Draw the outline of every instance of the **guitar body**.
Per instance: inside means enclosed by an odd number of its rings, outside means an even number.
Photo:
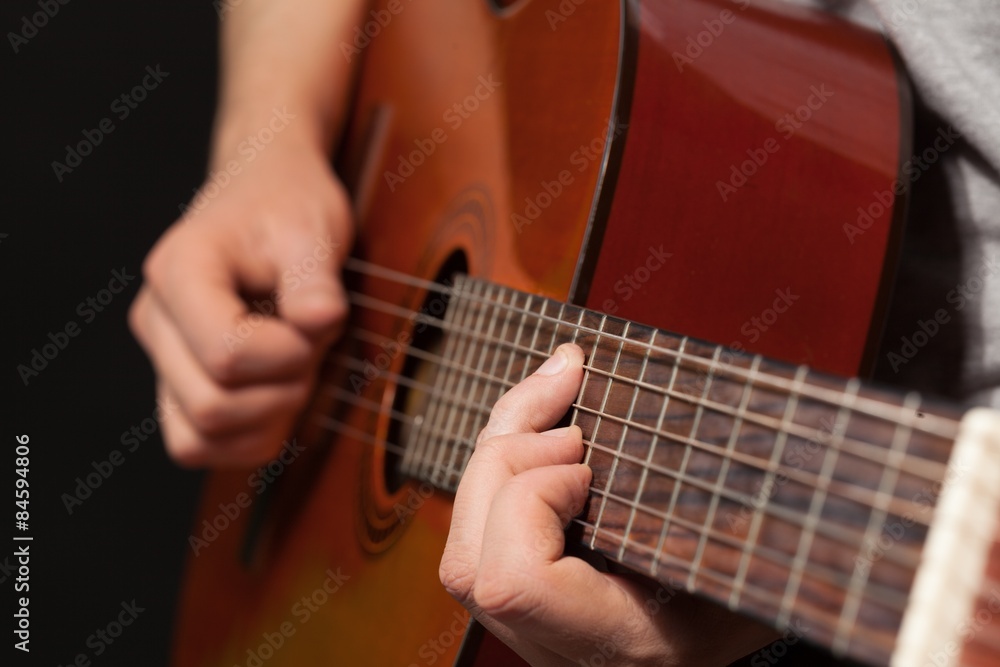
[[[783,14],[763,3],[741,10],[738,4],[700,0],[552,2],[526,0],[498,10],[483,0],[396,0],[374,3],[392,17],[364,50],[355,111],[342,154],[353,173],[360,227],[356,256],[425,281],[446,280],[454,268],[489,281],[843,375],[864,371],[877,333],[898,208],[892,198],[859,229],[859,214],[891,188],[908,129],[891,56],[880,38],[814,13]],[[213,473],[195,526],[173,661],[177,667],[311,665],[402,667],[454,663],[470,616],[442,590],[436,573],[450,522],[451,495],[426,483],[395,479],[396,459],[371,442],[398,440],[385,411],[401,408],[404,385],[391,379],[411,372],[405,349],[419,329],[419,320],[355,306],[352,327],[382,339],[350,337],[329,360],[317,397],[281,458],[263,471]],[[351,276],[353,290],[414,312],[439,306],[420,284],[404,285],[369,276]],[[339,435],[325,427],[331,415],[341,425]]]

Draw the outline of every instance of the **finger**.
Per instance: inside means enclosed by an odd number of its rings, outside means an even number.
[[[576,344],[564,344],[533,374],[514,387],[500,398],[493,409],[488,423],[479,437],[479,441],[499,435],[510,433],[537,432],[553,427],[566,412],[579,391],[583,376],[583,364],[584,356],[582,351]]]
[[[228,388],[219,385],[210,378],[196,361],[177,330],[157,306],[154,297],[137,304],[137,318],[145,322],[143,337],[144,345],[161,380],[169,387],[188,423],[195,432],[207,438],[226,436],[255,427],[260,428],[283,414],[296,413],[306,399],[309,384],[306,378],[297,378],[292,381]]]
[[[472,585],[477,575],[485,526],[494,495],[512,477],[532,468],[580,462],[583,454],[582,435],[579,427],[573,426],[540,434],[511,434],[490,439],[480,443],[469,462],[456,495],[449,534],[441,565],[442,582],[452,595],[464,603],[471,602]]]
[[[274,284],[278,286],[280,298],[279,309],[282,318],[314,340],[328,343],[337,334],[346,316],[348,307],[346,295],[340,277],[340,269],[347,250],[346,240],[336,238],[331,234],[323,234],[312,237],[302,234],[289,234],[276,239]],[[349,218],[351,212],[344,206],[333,214]],[[340,225],[346,230],[350,225]]]
[[[510,480],[498,493],[490,510],[474,594],[475,601],[484,614],[511,629],[520,639],[542,643],[575,661],[593,655],[596,646],[621,641],[623,636],[639,638],[651,635],[645,631],[649,621],[629,588],[619,585],[616,579],[602,574],[580,559],[564,556],[564,527],[582,508],[588,494],[591,474],[585,465],[538,467]]]
[[[276,317],[270,317],[276,310],[275,300],[270,298],[259,299],[252,314],[240,296],[241,276],[246,280],[251,272],[258,271],[237,249],[227,248],[222,252],[206,243],[189,243],[185,250],[184,262],[172,261],[163,254],[153,252],[143,269],[153,294],[183,337],[194,357],[210,376],[220,382],[234,384],[286,378],[303,372],[315,358],[314,345],[301,331]]]
[[[289,431],[289,425],[276,420],[263,428],[251,428],[242,432],[215,438],[206,437],[195,429],[182,412],[178,411],[161,422],[164,442],[167,452],[178,465],[191,468],[204,467],[250,467],[262,464],[272,459],[280,450],[283,439]],[[164,385],[157,391],[165,401],[174,400],[169,388]]]

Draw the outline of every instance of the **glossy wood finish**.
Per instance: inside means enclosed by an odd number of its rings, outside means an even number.
[[[471,273],[535,292],[566,298],[600,174],[600,162],[591,160],[545,208],[552,215],[518,233],[511,219],[566,169],[582,142],[606,135],[616,82],[621,7],[613,2],[585,2],[553,31],[541,2],[523,2],[497,15],[483,1],[409,1],[367,48],[346,154],[370,165],[374,179],[364,184],[357,255],[415,276],[433,280],[444,261],[456,251],[465,253]],[[239,565],[249,527],[247,509],[189,564],[172,663],[180,667],[244,665],[258,648],[287,622],[295,633],[266,661],[267,667],[315,665],[390,667],[452,663],[465,627],[464,610],[440,587],[437,570],[450,518],[450,495],[410,484],[393,493],[385,488],[382,454],[360,439],[340,438],[327,450],[329,435],[316,420],[322,414],[335,414],[360,432],[385,437],[388,423],[321,391],[298,437],[310,456],[288,466],[274,486],[248,565]],[[195,532],[242,492],[254,493],[242,472],[214,474],[208,483]],[[375,363],[383,349],[349,338],[344,352],[333,353],[325,382],[351,389],[349,359]],[[356,307],[354,326],[395,338],[415,325]],[[380,281],[359,281],[357,289],[418,310],[424,294]],[[351,577],[307,618],[296,605],[323,586],[328,568]],[[382,378],[364,388],[363,397],[378,404],[391,403],[394,387]],[[399,172],[400,158],[420,163],[401,185],[384,172]],[[434,143],[433,154],[411,158],[428,140]],[[391,370],[402,369],[403,355],[393,355]],[[414,515],[396,513],[413,505]]]
[[[765,28],[737,39],[741,49],[725,48],[722,40],[697,60],[713,72],[739,71],[736,83],[690,72],[680,82],[655,67],[674,66],[648,38],[672,34],[715,5],[705,2],[644,4],[639,86],[681,86],[672,92],[636,92],[621,166],[606,155],[624,27],[619,3],[588,1],[553,20],[551,2],[517,1],[497,14],[481,1],[407,1],[367,48],[346,154],[360,169],[358,256],[428,280],[458,251],[465,256],[470,274],[528,292],[566,300],[586,276],[574,275],[584,240],[590,232],[589,257],[598,256],[591,302],[644,261],[649,243],[696,260],[693,243],[704,243],[716,260],[714,273],[699,263],[697,280],[684,273],[684,299],[665,288],[673,263],[618,311],[725,341],[733,326],[766,306],[752,297],[784,286],[774,268],[789,260],[798,272],[812,272],[829,253],[815,244],[814,228],[841,225],[846,208],[826,205],[838,195],[857,195],[856,179],[871,178],[865,188],[886,188],[894,149],[855,165],[843,160],[827,123],[796,135],[798,160],[779,164],[738,193],[753,206],[711,206],[696,188],[714,182],[720,161],[726,166],[770,127],[774,100],[761,92],[785,89],[784,74],[801,70],[804,38],[815,36],[814,19],[769,18],[754,8],[752,25]],[[256,655],[272,665],[350,665],[388,667],[451,663],[468,618],[437,584],[437,566],[450,518],[450,494],[411,482],[396,490],[385,482],[386,452],[369,444],[393,434],[388,418],[370,409],[393,407],[400,386],[385,374],[401,372],[405,356],[373,340],[406,341],[417,322],[355,304],[352,334],[330,357],[324,384],[297,437],[307,451],[283,471],[266,498],[254,496],[245,472],[212,475],[194,534],[247,491],[255,500],[189,563],[173,664],[185,667],[246,665]],[[868,249],[837,258],[849,263],[822,274],[837,285],[816,294],[833,295],[838,321],[804,298],[770,341],[798,341],[780,357],[835,367],[857,366],[869,327],[880,268],[861,267],[886,238],[874,227],[857,241]],[[420,289],[354,276],[354,289],[416,311],[428,296]],[[767,260],[739,261],[744,251],[772,233],[794,238]],[[606,198],[614,194],[608,176],[618,176],[607,232],[590,226],[599,184]],[[748,88],[744,66],[750,45],[768,53],[766,74]],[[774,226],[801,215],[806,201],[823,203],[826,223]],[[876,108],[885,98],[874,79],[854,100],[895,118],[896,107]],[[845,61],[886,84],[884,56]],[[833,185],[793,191],[784,184],[798,173]],[[668,241],[663,230],[695,220],[686,233]],[[713,120],[698,135],[692,119]],[[347,436],[330,437],[331,418]],[[820,40],[839,63],[843,54]],[[844,279],[858,292],[842,294]],[[859,295],[861,307],[842,306]],[[758,194],[774,186],[781,195]],[[693,218],[704,202],[708,213]]]
[[[825,15],[771,2],[733,3],[720,0],[642,0],[634,94],[623,163],[587,306],[624,317],[843,375],[861,372],[867,348],[880,329],[879,297],[887,282],[879,280],[892,231],[893,195],[881,195],[895,178],[899,154],[909,149],[908,109],[902,108],[892,58],[882,38]],[[859,206],[882,212],[861,236],[845,233],[845,225],[857,225]],[[720,195],[719,183],[732,181],[734,168],[751,174],[744,185]],[[652,247],[672,255],[659,269],[647,272]],[[795,298],[782,300],[785,289]]]

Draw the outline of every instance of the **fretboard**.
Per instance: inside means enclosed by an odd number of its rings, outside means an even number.
[[[784,364],[473,279],[461,278],[455,285],[442,324],[443,354],[427,356],[437,364],[428,408],[410,432],[401,463],[406,474],[454,492],[472,453],[475,440],[500,395],[534,370],[562,342],[576,342],[587,353],[585,381],[569,417],[583,429],[587,462],[595,473],[587,507],[570,532],[572,539],[667,586],[693,591],[782,628],[804,629],[807,638],[859,659],[884,664],[890,656],[958,426],[959,415],[923,401],[916,393],[902,394]]]

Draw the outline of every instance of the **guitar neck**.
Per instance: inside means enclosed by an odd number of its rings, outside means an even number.
[[[577,342],[587,355],[583,385],[570,417],[583,430],[587,462],[594,474],[588,505],[570,530],[571,539],[667,586],[699,593],[740,612],[799,633],[842,654],[885,665],[892,654],[959,427],[960,413],[927,403],[916,393],[902,394],[776,362],[463,276],[450,291],[450,302],[442,320],[443,352],[424,356],[435,365],[428,410],[407,435],[402,472],[446,490],[455,490],[495,400],[539,365],[562,342]]]

